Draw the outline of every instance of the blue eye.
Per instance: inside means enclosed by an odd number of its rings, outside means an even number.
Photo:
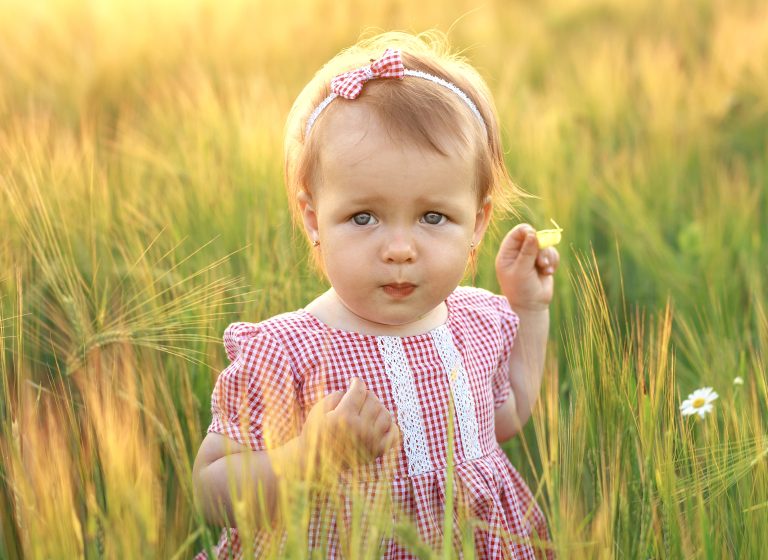
[[[375,218],[369,213],[365,212],[361,212],[353,216],[352,219],[355,224],[361,226],[373,224],[377,222]]]
[[[437,212],[426,212],[422,218],[424,222],[430,225],[439,225],[443,223],[447,219],[445,215]]]

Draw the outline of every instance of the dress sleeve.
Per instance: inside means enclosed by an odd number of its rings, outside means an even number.
[[[492,379],[492,386],[494,398],[494,407],[496,408],[502,405],[510,395],[511,389],[509,378],[509,363],[511,351],[518,331],[519,317],[510,307],[506,297],[498,295],[493,295],[493,302],[499,317],[501,340],[499,356],[496,370]]]
[[[211,399],[212,421],[207,431],[219,433],[255,450],[262,450],[276,447],[296,436],[299,430],[297,398],[297,384],[284,349],[276,339],[257,324],[240,322],[229,325],[224,333],[224,344],[230,363],[217,378]]]

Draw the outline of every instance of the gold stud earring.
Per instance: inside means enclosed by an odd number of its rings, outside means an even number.
[[[312,242],[313,247],[318,247],[320,245],[320,241],[316,239]]]

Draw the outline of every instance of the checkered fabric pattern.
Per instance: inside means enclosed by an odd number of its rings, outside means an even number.
[[[405,70],[399,50],[387,49],[379,59],[371,62],[371,64],[336,76],[331,82],[331,90],[339,96],[349,99],[355,99],[360,95],[364,83],[375,78],[390,78],[403,79]]]
[[[276,447],[297,435],[308,411],[321,395],[348,388],[351,376],[359,376],[398,419],[398,402],[378,342],[379,337],[331,328],[303,309],[257,323],[232,323],[225,332],[224,344],[231,363],[219,376],[212,397],[212,423],[207,431],[219,433],[255,450]],[[459,287],[447,298],[448,318],[446,325],[466,373],[470,395],[478,429],[473,431],[474,447],[462,440],[467,433],[454,416],[454,486],[462,512],[454,511],[454,524],[459,527],[466,514],[487,524],[474,530],[478,558],[520,558],[553,557],[533,548],[530,538],[549,539],[546,522],[528,487],[495,440],[494,409],[506,401],[510,393],[507,365],[519,322],[505,298],[477,288]],[[387,478],[394,522],[403,514],[415,522],[422,540],[436,549],[442,541],[448,420],[447,409],[451,391],[450,380],[430,333],[399,338],[415,383],[420,420],[423,424],[431,470],[409,477],[408,456],[403,446],[394,451],[394,472]],[[328,496],[319,496],[307,529],[309,549],[320,549],[324,558],[344,558],[339,536],[349,530],[352,511],[345,491],[340,515],[329,515]],[[383,493],[381,475],[388,464],[383,456],[356,472],[355,483],[339,482],[372,501]],[[224,529],[216,549],[217,558],[242,558],[241,543],[236,529]],[[397,560],[416,558],[391,534],[379,542],[382,558]],[[270,535],[263,531],[255,536],[256,558],[262,553]],[[467,459],[464,447],[476,449],[479,442],[480,458]],[[453,535],[454,546],[458,547],[460,535]],[[195,559],[207,559],[203,551]]]

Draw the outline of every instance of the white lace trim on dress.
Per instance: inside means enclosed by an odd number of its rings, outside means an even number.
[[[403,434],[403,444],[407,459],[409,475],[413,477],[434,470],[429,454],[425,426],[422,418],[412,370],[408,363],[401,339],[397,337],[378,336],[377,340],[378,346],[384,361],[387,375],[392,385],[393,395],[398,411],[398,424]]]
[[[482,455],[479,437],[479,431],[474,400],[469,384],[467,374],[462,362],[461,356],[455,345],[451,334],[447,327],[442,326],[434,330],[431,334],[445,371],[448,376],[466,460],[478,459]]]

